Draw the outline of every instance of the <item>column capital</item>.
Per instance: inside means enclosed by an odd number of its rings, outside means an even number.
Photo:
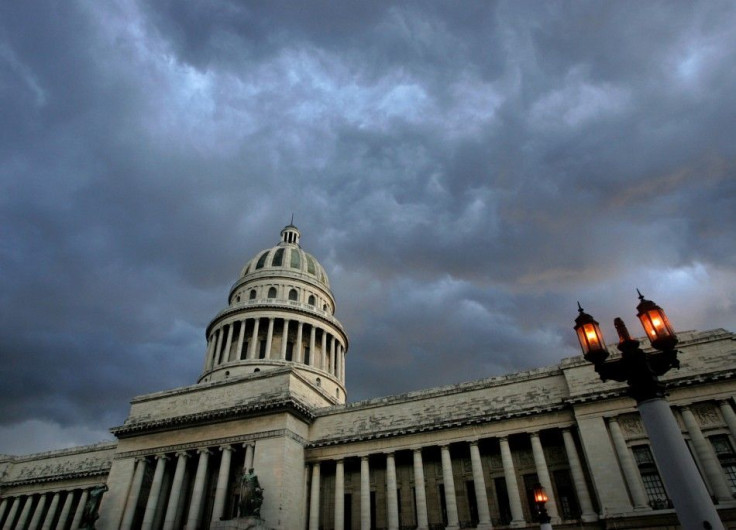
[[[169,458],[169,456],[167,454],[163,453],[158,453],[160,454],[155,454],[154,456],[156,460],[168,460]],[[89,489],[91,489],[90,487]]]
[[[206,447],[204,448],[198,448],[197,451],[198,454],[202,454],[202,455],[206,454],[208,455],[212,453],[211,449],[210,449]]]
[[[174,455],[180,458],[187,458],[190,456],[188,452],[185,450],[181,451],[177,451]]]
[[[479,442],[479,439],[475,438],[467,441],[467,443],[471,446],[478,446]]]
[[[366,454],[364,455],[357,455],[360,457],[361,461],[368,461],[370,455]]]
[[[538,430],[528,431],[528,435],[533,438],[539,438],[540,434],[540,431]]]
[[[394,450],[385,450],[387,451],[382,451],[383,454],[387,456],[394,456],[394,455],[396,451]]]
[[[221,451],[233,451],[233,447],[232,446],[228,444],[220,445],[218,449]]]
[[[248,446],[254,447],[255,443],[253,442],[246,442],[242,444],[242,447],[245,448],[250,447]]]
[[[412,447],[411,449],[413,453],[422,453],[423,447],[421,446],[417,447]]]

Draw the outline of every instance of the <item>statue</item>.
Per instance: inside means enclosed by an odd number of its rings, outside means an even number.
[[[104,484],[93,487],[90,491],[82,515],[79,528],[81,530],[95,530],[95,523],[99,516],[98,511],[102,496],[108,489],[107,485]]]
[[[247,472],[243,471],[240,482],[240,489],[238,517],[256,517],[260,518],[260,510],[263,500],[263,489],[260,487],[257,475],[256,476],[252,467]]]

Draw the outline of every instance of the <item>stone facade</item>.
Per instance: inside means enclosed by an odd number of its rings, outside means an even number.
[[[538,528],[529,490],[539,481],[550,495],[547,508],[555,528],[677,528],[677,520],[649,449],[649,441],[634,404],[620,383],[601,383],[591,365],[578,357],[563,360],[560,365],[455,385],[346,404],[345,378],[348,338],[334,314],[336,305],[324,269],[299,246],[299,231],[290,224],[282,231],[280,244],[257,254],[245,267],[231,290],[227,307],[208,325],[204,369],[196,385],[135,397],[126,421],[112,430],[117,442],[21,457],[0,456],[0,529],[79,529],[91,489],[105,484],[97,529],[344,529]],[[669,401],[724,522],[736,529],[736,334],[720,329],[680,333],[681,368],[667,374]],[[239,514],[243,473],[251,468],[257,474],[264,498],[259,514]]]

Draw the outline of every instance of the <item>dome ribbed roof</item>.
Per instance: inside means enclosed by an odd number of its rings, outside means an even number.
[[[245,265],[240,274],[241,279],[258,273],[271,271],[300,272],[312,277],[323,284],[329,289],[329,280],[323,267],[313,256],[302,249],[299,244],[300,233],[294,225],[287,225],[281,232],[282,241],[274,247],[261,251]]]

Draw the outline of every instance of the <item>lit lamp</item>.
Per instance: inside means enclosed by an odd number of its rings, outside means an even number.
[[[711,498],[686,444],[673,413],[665,399],[665,384],[658,379],[672,368],[679,368],[676,346],[678,339],[663,309],[653,302],[647,299],[637,290],[640,302],[637,307],[637,315],[652,346],[657,352],[644,352],[639,346],[639,341],[631,338],[622,319],[617,318],[613,321],[619,337],[618,349],[621,353],[620,357],[610,359],[598,323],[578,305],[578,314],[574,327],[585,359],[593,364],[602,381],[612,380],[627,383],[629,395],[636,400],[637,407],[650,440],[654,457],[681,524],[683,528],[701,528],[724,529]]]
[[[549,499],[543,486],[538,482],[533,488],[533,497],[537,508],[540,525],[540,530],[552,530],[551,519],[546,510],[546,503]]]

